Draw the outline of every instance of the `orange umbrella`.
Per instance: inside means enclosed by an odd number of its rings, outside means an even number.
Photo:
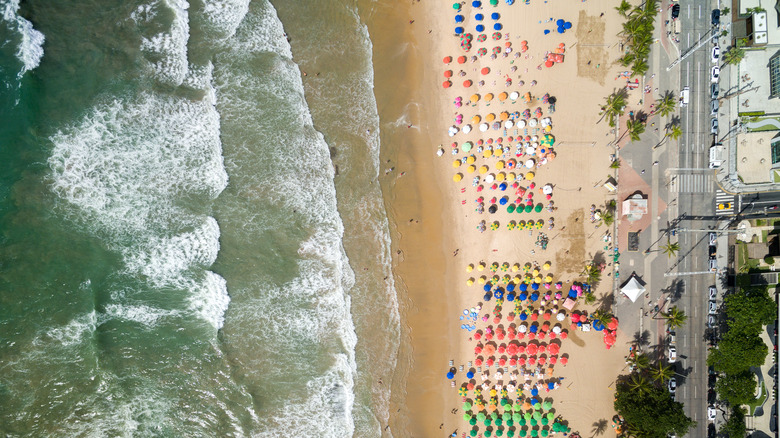
[[[502,120],[508,120],[509,116],[509,113],[505,111],[500,114],[501,121]]]
[[[481,74],[486,75],[490,73],[490,69],[487,67],[485,67],[481,69]]]
[[[493,99],[494,95],[491,93],[487,93],[484,97],[485,101],[491,101]]]
[[[457,62],[460,64],[464,64],[466,61],[466,57],[464,56],[460,56],[459,58],[458,56]]]
[[[472,81],[471,80],[467,80],[463,82],[463,86],[467,88],[471,86],[472,85]]]
[[[452,70],[448,70],[444,72],[444,76],[447,78],[448,78],[452,77],[453,73]]]
[[[452,62],[452,58],[451,56],[447,56],[443,58],[443,62],[446,64],[448,64]]]
[[[452,86],[452,82],[448,81],[444,81],[442,84],[443,88],[450,88]]]
[[[501,92],[498,97],[500,101],[503,101],[507,99],[508,98],[508,94],[505,92]]]

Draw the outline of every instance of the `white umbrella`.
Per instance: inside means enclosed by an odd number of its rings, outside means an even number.
[[[507,128],[512,128],[514,126],[514,122],[511,120],[506,120],[504,123],[504,127]]]
[[[468,125],[468,124],[463,127],[463,133],[468,134],[472,129],[471,125]]]
[[[536,127],[538,123],[537,119],[534,118],[534,119],[529,120],[528,125],[528,126],[532,127]]]
[[[566,316],[564,312],[559,312],[556,317],[556,318],[558,321],[562,321],[564,320]]]
[[[552,331],[556,334],[560,334],[561,332],[561,327],[557,325],[556,326],[552,328],[554,329]]]
[[[516,91],[514,91],[509,94],[509,98],[512,100],[517,100],[519,96],[519,93]]]
[[[482,123],[481,125],[480,123],[479,129],[481,132],[485,132],[489,129],[489,125],[486,123]]]
[[[553,186],[551,184],[547,184],[542,187],[542,191],[545,195],[550,194],[552,194],[553,190]]]
[[[521,324],[521,325],[517,327],[517,331],[520,333],[526,333],[527,329],[527,326],[525,324]]]
[[[448,133],[451,138],[459,132],[459,130],[456,126],[452,126],[448,129]]]
[[[538,136],[537,135],[533,135],[531,139],[532,142],[538,142],[539,140]]]
[[[526,127],[526,121],[521,119],[517,121],[517,127],[521,129]]]
[[[492,183],[495,179],[495,175],[493,174],[489,174],[485,177],[484,181],[487,183]]]
[[[529,145],[525,149],[525,154],[528,155],[532,156],[535,155],[536,150],[537,149]]]
[[[437,156],[441,157],[444,153],[444,149],[443,148],[439,148],[437,152]]]
[[[541,119],[541,126],[544,127],[552,125],[551,118],[548,117]]]
[[[525,167],[531,169],[529,168],[533,168],[535,163],[534,160],[530,159],[525,162]]]

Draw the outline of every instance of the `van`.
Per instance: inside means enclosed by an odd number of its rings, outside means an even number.
[[[686,106],[689,104],[690,98],[690,89],[687,85],[686,87],[684,87],[680,94],[680,102],[681,106]]]

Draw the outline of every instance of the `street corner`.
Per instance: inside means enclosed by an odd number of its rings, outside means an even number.
[[[652,195],[651,186],[642,178],[642,170],[637,171],[628,162],[623,162],[619,170],[618,201],[619,220],[618,229],[618,248],[621,253],[638,251],[638,238],[640,233],[649,227],[651,220],[647,207],[649,199]]]

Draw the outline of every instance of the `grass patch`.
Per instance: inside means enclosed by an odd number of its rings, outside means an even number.
[[[772,173],[772,178],[774,183],[776,183],[780,182],[780,172],[779,172],[776,170],[775,169]]]
[[[755,221],[755,225],[758,226],[763,226],[767,223],[765,219],[758,219]]]
[[[754,399],[754,401],[747,405],[748,409],[748,415],[754,415],[755,409],[763,405],[766,400],[768,395],[764,381],[761,381],[761,394],[758,398]]]

